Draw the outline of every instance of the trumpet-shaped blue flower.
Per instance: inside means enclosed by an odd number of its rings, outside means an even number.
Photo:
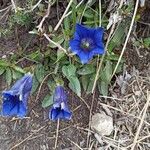
[[[100,27],[98,28],[88,28],[82,25],[78,24],[76,24],[76,30],[75,28],[74,38],[72,40],[71,39],[69,44],[73,53],[78,55],[80,59],[82,64],[88,63],[93,57],[94,56],[98,54],[104,54],[105,50],[104,51],[103,37],[104,29]]]
[[[27,112],[27,100],[29,95],[32,88],[32,75],[30,74],[26,74],[19,80],[14,84],[10,90],[4,91],[2,93],[2,101],[3,99],[2,108],[2,115],[5,116],[16,116],[21,118],[25,116]]]
[[[67,102],[67,97],[63,87],[61,86],[57,86],[55,89],[54,96],[53,101],[54,99],[54,103],[49,113],[49,118],[52,120],[63,119],[70,120],[72,115],[72,114],[68,107]]]

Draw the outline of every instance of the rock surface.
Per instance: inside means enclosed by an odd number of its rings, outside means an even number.
[[[112,117],[105,115],[107,114],[100,113],[96,113],[96,114],[92,116],[91,126],[92,130],[96,131],[98,134],[103,135],[110,135],[113,130],[113,121]]]

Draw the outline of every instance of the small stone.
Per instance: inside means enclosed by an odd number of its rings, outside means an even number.
[[[113,121],[112,117],[105,115],[107,114],[100,113],[96,113],[96,114],[92,116],[91,127],[92,130],[97,132],[99,134],[103,136],[104,135],[110,135],[113,130]]]

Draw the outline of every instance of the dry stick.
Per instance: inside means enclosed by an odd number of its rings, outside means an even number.
[[[94,82],[92,90],[92,94],[94,92],[96,85],[99,75],[99,71],[100,72],[103,61],[106,54],[108,45],[111,38],[111,36],[115,28],[116,23],[115,25],[114,23],[109,34],[107,42],[105,48],[106,51],[103,55],[98,67],[97,71]]]
[[[61,18],[57,24],[54,29],[54,31],[58,31],[57,30],[61,24],[63,20],[65,17],[65,16],[69,9],[71,5],[74,0],[70,0],[70,1],[64,13]]]
[[[11,7],[8,7],[5,12],[0,18],[0,21],[6,16],[9,11],[10,11]]]
[[[50,75],[54,73],[55,72],[50,72],[52,73],[47,74],[42,81],[40,85],[39,89],[37,93],[37,95],[35,99],[35,101],[37,101],[39,97],[41,89],[45,81]]]
[[[124,53],[129,39],[132,29],[136,15],[139,3],[139,0],[136,0],[136,3],[133,16],[132,19],[128,33],[123,47],[121,54],[115,68],[111,77],[112,78],[114,76],[119,65],[121,60]]]
[[[76,9],[85,1],[83,0],[79,1],[81,2],[74,8]],[[65,15],[65,18],[71,14],[73,12],[71,11],[69,12]]]
[[[68,138],[67,138],[70,142],[74,144],[75,146],[81,150],[83,150],[80,146]]]
[[[140,120],[142,119],[129,113],[114,107],[103,103],[100,103],[101,105],[109,108],[117,111],[132,117]],[[144,121],[145,124],[150,126],[150,122],[149,124],[147,121]]]
[[[50,8],[51,6],[49,2],[47,12],[43,18],[42,19],[39,25],[37,26],[38,30],[42,32],[43,31],[42,28],[43,24],[45,20],[49,15],[50,11]],[[53,44],[61,50],[63,50],[68,56],[67,51],[66,49],[65,49],[59,44],[50,39],[48,35],[45,33],[43,34],[48,41]]]
[[[40,30],[42,32],[43,31],[42,27],[45,20],[49,15],[50,11],[51,4],[49,2],[48,6],[47,11],[45,15],[42,19],[39,25],[37,27],[39,32]]]
[[[80,100],[86,105],[89,110],[90,110],[90,107],[87,103],[83,98],[79,96]]]
[[[147,110],[149,106],[150,98],[150,93],[147,92],[147,101],[145,105],[144,104],[145,109],[142,116],[139,127],[138,128],[133,142],[133,146],[132,146],[131,150],[134,150],[135,146],[136,146],[139,135],[144,121],[144,119],[146,115]],[[137,1],[138,1],[139,0],[137,0]]]
[[[144,140],[150,137],[150,135],[146,135],[148,136],[145,136],[140,139],[135,142],[138,143],[139,143]],[[126,148],[127,149],[131,147],[132,147],[133,143],[132,144],[124,148]]]
[[[17,144],[15,145],[11,148],[9,149],[12,150],[20,145],[31,137],[32,137],[33,134],[30,135],[26,138]]]
[[[90,129],[91,125],[92,111],[94,103],[95,94],[95,90],[92,97],[91,109],[90,110],[89,121],[89,131]],[[90,143],[89,142],[90,133],[88,130],[87,139],[87,146],[88,148]]]
[[[38,8],[38,6],[42,1],[43,0],[39,0],[32,8],[31,11],[33,11],[37,6]]]
[[[56,136],[54,149],[58,148],[57,147],[58,137],[59,131],[60,119],[58,117],[57,123]]]
[[[113,33],[115,28],[116,22],[115,22],[112,27],[108,37],[108,39],[106,43],[105,50],[106,51],[103,55],[98,67],[98,68],[95,78],[92,90],[92,94],[94,92],[96,85],[99,75],[99,73],[101,69],[102,64],[104,60],[104,58],[106,54],[108,45],[111,38],[111,36]],[[121,0],[120,4],[118,8],[119,10],[121,8],[123,4],[123,0]],[[118,11],[118,10],[117,9],[117,11]]]
[[[15,11],[15,14],[17,12],[17,8],[15,4],[14,0],[11,0],[12,5]]]
[[[13,6],[11,5],[10,5],[5,8],[0,10],[0,13],[6,10],[11,7]]]
[[[65,51],[63,52],[66,53],[68,56],[67,50],[65,49],[59,44],[51,40],[47,34],[45,33],[43,34],[48,41],[53,44],[61,50]]]
[[[99,0],[99,27],[101,27],[101,0]]]
[[[12,150],[20,145],[31,137],[36,133],[43,129],[45,126],[44,126],[39,129],[34,133],[33,133],[20,142],[9,149]]]

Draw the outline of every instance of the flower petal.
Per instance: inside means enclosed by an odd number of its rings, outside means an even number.
[[[57,115],[58,117],[58,113],[57,109],[52,108],[49,113],[49,118],[52,120],[57,120],[58,119]]]
[[[81,50],[80,45],[80,41],[76,40],[70,40],[69,44],[73,53],[76,54],[80,52]]]
[[[63,118],[69,120],[71,119],[72,115],[72,114],[73,113],[69,112],[64,111],[63,114]]]
[[[76,25],[76,29],[75,30],[78,34],[80,38],[81,41],[81,39],[86,37],[86,38],[90,37],[94,38],[94,34],[97,29],[93,28],[89,28],[83,25],[77,23]]]
[[[56,107],[60,107],[58,106],[62,103],[60,102],[66,102],[67,100],[66,94],[64,88],[62,86],[58,86],[55,88],[54,99],[53,97],[54,101],[54,104],[56,104],[55,108]],[[58,104],[57,105],[57,103],[58,103]]]
[[[80,53],[78,55],[82,64],[88,63],[89,59],[90,60],[89,56],[89,52],[80,51]]]
[[[22,101],[20,101],[18,106],[19,108],[18,109],[17,116],[21,118],[25,117],[27,110],[26,106],[24,104]]]
[[[18,102],[16,97],[13,96],[8,94],[3,94],[3,98],[2,111],[2,115],[5,116],[12,116],[17,114],[18,110],[17,105],[18,103],[16,102]]]
[[[26,92],[31,91],[32,85],[32,75],[31,74],[27,74],[25,75],[19,80],[14,84],[10,90],[11,91],[16,91],[21,92],[19,91]]]
[[[89,32],[88,28],[82,25],[77,23],[76,26],[75,30],[78,34],[80,38],[80,40],[83,38],[88,36],[88,32]]]
[[[16,116],[21,117],[21,118],[25,116],[27,111],[27,100],[31,90],[32,86],[32,75],[28,74],[27,74],[24,76],[13,85],[11,89],[7,91],[3,91],[2,93],[3,97],[3,105],[2,114],[5,116]]]
[[[102,45],[103,47],[103,41],[102,43],[103,39],[104,29],[100,27],[101,28],[96,29],[94,34],[94,38],[96,45],[101,47]]]
[[[95,55],[101,54],[101,55],[105,53],[105,52],[104,48],[98,47],[94,48],[90,53],[89,56],[90,58],[94,56]]]

